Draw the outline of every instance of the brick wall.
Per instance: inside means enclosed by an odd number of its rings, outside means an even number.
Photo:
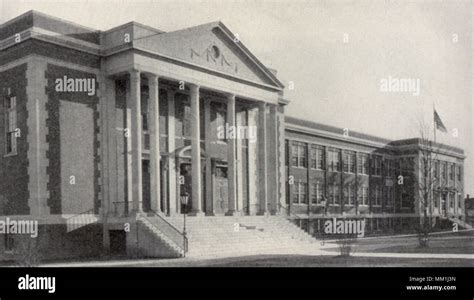
[[[26,73],[27,65],[23,64],[0,73],[0,93],[2,91],[0,105],[0,215],[20,215],[29,214],[28,200],[29,196],[28,187],[29,180],[28,173],[28,160],[27,155],[28,149],[27,136],[28,134],[27,121],[28,116],[26,106],[27,99],[26,92]],[[17,118],[17,128],[19,128],[21,136],[17,138],[17,155],[4,157],[5,151],[5,125],[4,102],[3,88],[11,88],[12,95],[16,96]]]
[[[49,148],[47,155],[49,162],[47,170],[49,177],[48,189],[50,196],[48,203],[52,214],[76,214],[99,206],[99,178],[100,174],[99,167],[99,146],[98,133],[99,129],[98,118],[98,95],[90,96],[83,92],[55,92],[55,80],[64,76],[71,78],[97,78],[93,74],[48,64],[46,76],[48,83],[47,89],[48,101],[46,108],[48,115],[46,122],[48,129],[48,134],[46,138]],[[86,199],[84,193],[93,193],[93,199]],[[70,182],[70,175],[76,179],[73,187]],[[92,123],[83,122],[83,118],[90,119]],[[73,111],[77,111],[78,116],[73,116]],[[70,118],[65,118],[67,113]]]

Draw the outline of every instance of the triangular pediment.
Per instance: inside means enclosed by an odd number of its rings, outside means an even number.
[[[186,29],[156,35],[134,41],[134,46],[156,52],[162,55],[184,61],[215,71],[243,79],[261,84],[269,85],[279,89],[283,88],[283,86],[271,71],[264,66],[221,22],[215,22]]]

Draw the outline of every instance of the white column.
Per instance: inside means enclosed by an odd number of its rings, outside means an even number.
[[[168,151],[170,154],[168,162],[168,183],[169,205],[169,209],[168,214],[173,215],[177,213],[177,197],[176,193],[177,189],[176,182],[177,184],[176,169],[176,161],[174,152],[175,150],[175,91],[171,90],[167,90],[168,102]]]
[[[271,214],[276,214],[278,209],[277,205],[279,190],[279,185],[278,170],[279,162],[278,155],[279,151],[278,146],[278,130],[277,109],[277,105],[270,105],[270,116],[269,114],[270,131],[268,135],[269,143],[268,142],[269,149],[267,157],[269,158],[268,166],[269,170],[269,178],[268,187],[269,207]]]
[[[192,215],[203,215],[201,207],[201,189],[202,185],[201,178],[201,163],[200,130],[200,119],[199,90],[199,86],[194,84],[190,84],[190,92],[191,114],[191,134],[192,152],[191,156],[192,160]]]
[[[140,88],[140,72],[136,70],[132,70],[130,73],[130,99],[129,104],[131,107],[131,129],[132,159],[131,163],[132,171],[132,188],[133,210],[134,212],[138,212],[142,211],[142,120],[141,111]]]
[[[151,210],[158,212],[161,212],[161,190],[160,186],[161,180],[160,175],[160,140],[159,117],[159,87],[158,76],[150,74],[148,76],[149,93],[150,117],[149,115],[150,145],[150,166],[151,170],[150,179],[150,187],[151,195],[150,199],[151,203]]]
[[[236,179],[236,138],[231,138],[227,137],[227,147],[228,187],[228,210],[225,215],[233,215],[236,210],[236,186],[237,188]],[[233,127],[235,131],[236,122],[235,99],[235,95],[231,94],[227,96],[227,126]]]
[[[206,173],[206,209],[205,213],[209,216],[214,216],[213,200],[212,169],[212,163],[210,155],[207,155],[206,158],[205,175]],[[204,106],[205,145],[205,150],[208,154],[210,153],[212,137],[211,139],[211,113],[210,100],[206,99]]]
[[[266,129],[267,124],[266,119],[266,105],[264,102],[260,102],[258,106],[258,165],[259,166],[258,170],[259,186],[258,185],[259,193],[259,215],[264,215],[268,213],[267,206],[267,175],[268,175],[266,162],[267,156],[266,142],[267,138]]]

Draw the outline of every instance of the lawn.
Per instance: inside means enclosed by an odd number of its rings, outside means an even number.
[[[465,232],[460,232],[451,234],[437,235],[432,236],[430,239],[428,248],[419,248],[417,237],[403,237],[364,239],[359,239],[355,244],[355,252],[371,252],[394,253],[433,253],[440,254],[444,253],[459,254],[474,254],[474,231],[469,231]],[[333,252],[340,250],[336,248],[326,249]]]

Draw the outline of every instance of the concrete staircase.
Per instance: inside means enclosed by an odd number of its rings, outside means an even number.
[[[312,237],[300,228],[281,216],[217,216],[213,217],[187,217],[186,224],[186,228],[188,240],[188,257],[231,257],[247,255],[278,254],[297,254],[303,251],[305,253],[315,253],[319,248],[319,243],[316,243],[316,239]],[[183,216],[177,216],[175,217],[166,217],[167,220],[178,228],[183,228]]]
[[[141,254],[147,255],[151,257],[172,257],[176,258],[185,256],[185,250],[187,246],[187,243],[181,231],[166,219],[163,215],[152,212],[148,214],[137,214],[137,226],[140,231],[141,249],[140,247]]]
[[[465,229],[472,229],[472,226],[469,224],[465,222],[458,218],[454,217],[451,217],[448,219],[452,222],[457,224],[461,227]]]

